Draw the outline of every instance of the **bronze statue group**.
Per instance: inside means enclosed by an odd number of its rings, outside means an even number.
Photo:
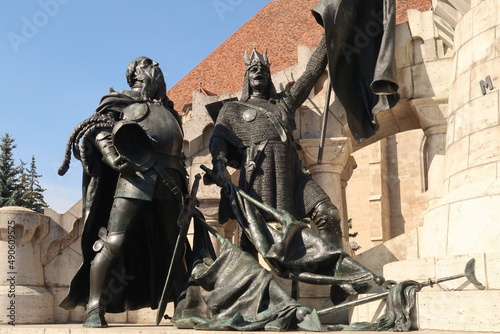
[[[72,153],[83,165],[83,205],[82,264],[71,282],[69,293],[59,306],[69,310],[79,306],[86,306],[85,327],[106,327],[105,312],[115,313],[148,307],[161,310],[157,323],[161,320],[167,302],[175,303],[175,313],[172,322],[179,328],[242,330],[282,330],[293,329],[320,330],[320,323],[313,311],[301,305],[278,285],[271,274],[255,260],[259,253],[277,276],[307,283],[329,285],[346,295],[358,293],[369,280],[380,285],[384,280],[363,267],[342,251],[342,235],[339,211],[323,190],[303,169],[292,133],[295,128],[295,112],[301,106],[328,65],[331,72],[335,61],[328,39],[323,38],[310,59],[304,72],[288,90],[277,92],[271,80],[271,64],[266,53],[252,52],[243,56],[246,67],[241,99],[224,101],[209,106],[215,125],[209,146],[212,157],[212,168],[205,167],[204,181],[221,186],[220,224],[235,218],[242,231],[241,247],[234,246],[207,225],[201,212],[196,207],[196,193],[188,191],[188,180],[182,151],[183,133],[180,118],[166,94],[166,85],[158,64],[146,56],[132,60],[125,73],[130,89],[105,95],[94,113],[75,128],[67,144],[65,161],[59,172],[62,176],[67,171]],[[326,17],[332,1],[320,1],[315,12],[319,18]],[[192,217],[194,222],[194,242],[190,246],[184,232]],[[215,255],[208,233],[214,234],[222,244],[220,254]],[[240,169],[240,178],[236,185],[231,182],[227,166]],[[268,222],[279,222],[280,228],[276,229]],[[316,225],[316,232],[308,224]]]

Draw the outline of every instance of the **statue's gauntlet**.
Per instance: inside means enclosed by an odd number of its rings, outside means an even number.
[[[217,178],[223,181],[228,181],[230,180],[230,176],[226,168],[227,164],[227,159],[225,158],[225,154],[221,151],[218,156],[214,159],[212,161],[214,171],[216,174]]]
[[[95,145],[102,155],[102,161],[114,169],[114,163],[116,159],[117,159],[119,155],[115,148],[112,144],[112,134],[108,132],[102,131],[97,134],[94,141]]]
[[[95,136],[94,143],[97,148],[102,154],[102,161],[109,166],[118,172],[122,173],[127,174],[133,173],[135,170],[134,166],[126,159],[119,155],[116,149],[113,145],[112,140],[112,133],[105,131],[101,131]]]

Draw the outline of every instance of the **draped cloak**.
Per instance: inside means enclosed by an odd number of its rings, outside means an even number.
[[[395,14],[395,0],[320,0],[312,12],[318,23],[324,27],[326,39],[330,78],[333,89],[346,111],[349,129],[356,140],[360,142],[375,134],[378,128],[376,117],[378,112],[392,108],[399,100],[396,68],[394,56]]]

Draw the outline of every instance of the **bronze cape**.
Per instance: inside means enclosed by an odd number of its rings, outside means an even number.
[[[231,184],[229,197],[232,209],[240,226],[262,256],[278,276],[285,278],[295,278],[300,281],[312,284],[333,285],[347,285],[369,281],[375,279],[376,275],[357,262],[344,252],[319,236],[316,232],[312,231],[306,223],[299,221],[288,212],[276,209],[254,199],[236,186]],[[277,229],[267,224],[262,215],[263,210],[274,217],[276,222],[281,223],[281,228]]]
[[[258,330],[281,331],[289,329],[295,329],[299,326],[296,314],[301,306],[284,291],[273,278],[271,274],[265,269],[248,253],[233,245],[226,238],[220,238],[221,246],[220,255],[215,259],[198,261],[193,270],[190,284],[181,298],[172,321],[177,328],[191,328],[203,330],[236,330],[241,331]]]
[[[312,12],[318,23],[322,25],[325,29],[330,78],[333,89],[345,109],[350,130],[355,139],[360,142],[375,134],[378,127],[376,113],[394,107],[399,99],[394,55],[395,13],[395,0],[372,0],[368,1],[352,0],[320,0]]]
[[[308,330],[313,330],[302,322],[298,313],[308,310],[295,301],[279,286],[270,273],[266,270],[248,253],[231,244],[228,240],[221,237],[218,241],[222,242],[221,253],[217,259],[198,256],[201,247],[195,247],[194,254],[196,264],[191,275],[191,284],[181,298],[172,321],[179,328],[192,328],[206,330],[257,330],[280,331],[301,328]],[[283,224],[283,231],[278,231],[267,224],[257,209],[256,201],[243,198],[239,188],[233,185],[227,185],[231,191],[228,196],[239,224],[260,253],[278,276],[286,278],[296,278],[306,283],[329,285],[329,284],[348,285],[374,279],[375,275],[340,250],[322,239],[305,224],[297,221],[289,213],[268,207],[263,209],[276,214],[276,220]],[[195,220],[195,226],[201,222]]]

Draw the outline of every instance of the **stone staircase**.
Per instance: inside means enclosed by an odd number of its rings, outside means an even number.
[[[424,287],[417,295],[416,305],[412,311],[412,328],[422,330],[452,330],[468,333],[474,331],[497,333],[500,329],[500,252],[473,253],[430,257],[419,257],[419,247],[424,247],[421,239],[426,227],[420,227],[416,229],[392,239],[355,257],[355,259],[386,278],[400,282],[405,280],[426,281],[430,278],[441,278],[464,273],[466,264],[471,258],[475,258],[475,274],[478,280],[485,286],[485,290],[479,290],[464,277],[442,283],[433,287]],[[357,322],[366,321],[374,323],[385,311],[385,300],[379,300],[354,308],[350,313],[350,322]],[[382,292],[382,289],[377,287],[370,292],[370,294]]]

